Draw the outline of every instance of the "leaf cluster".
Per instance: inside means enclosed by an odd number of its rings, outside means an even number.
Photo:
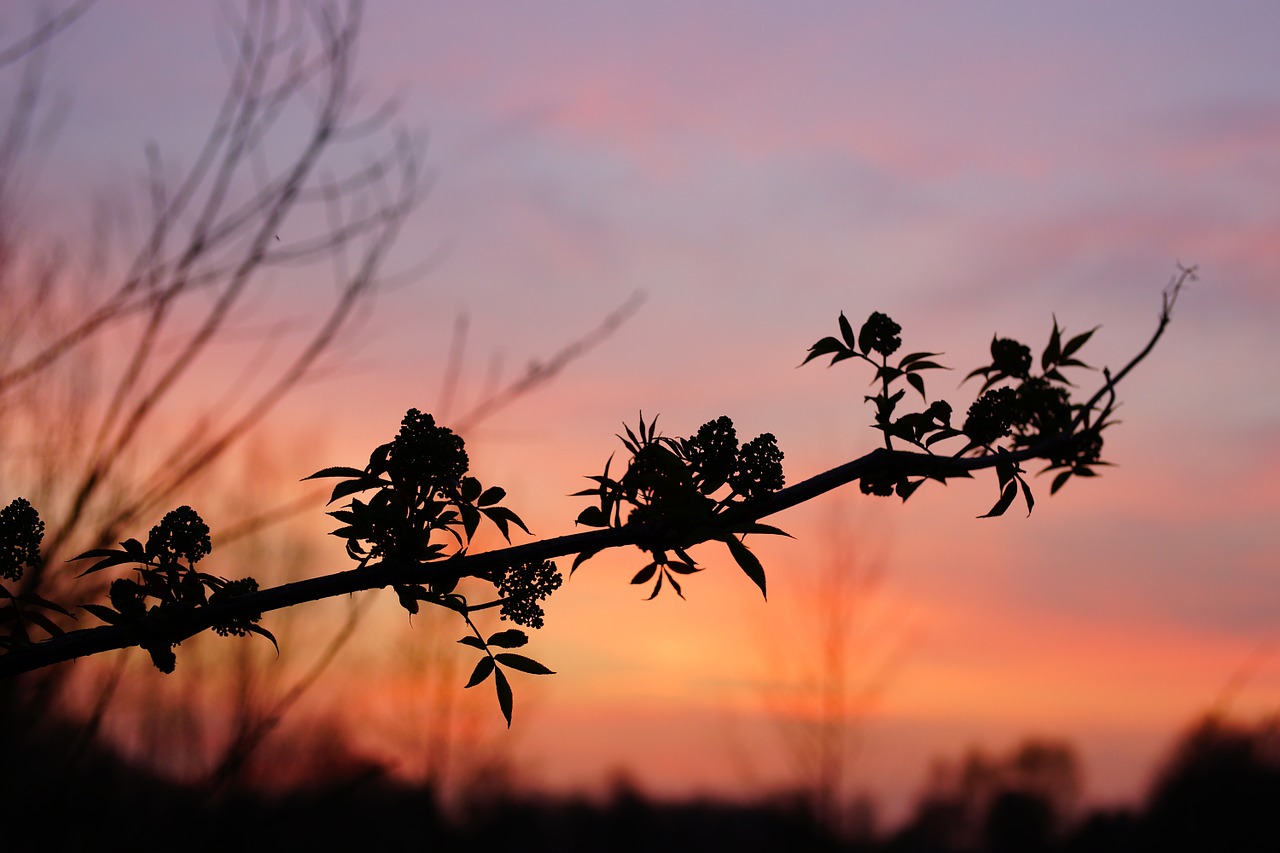
[[[17,582],[22,579],[25,569],[39,567],[42,563],[40,548],[44,535],[45,525],[32,505],[24,498],[16,498],[0,511],[0,579]],[[38,627],[51,637],[61,635],[66,631],[43,611],[48,611],[73,618],[72,614],[62,606],[31,591],[15,592],[0,582],[0,595],[5,601],[0,607],[0,625],[8,628],[9,633],[0,636],[0,648],[8,650],[29,644],[31,640],[28,624]]]
[[[109,587],[110,606],[90,603],[79,606],[109,625],[138,624],[145,626],[147,637],[141,645],[149,653],[155,666],[165,673],[173,672],[177,662],[173,649],[187,636],[184,617],[199,609],[257,591],[257,582],[252,578],[230,580],[197,570],[194,565],[211,551],[209,528],[192,507],[184,506],[170,512],[151,531],[145,545],[135,538],[123,541],[120,548],[89,550],[72,560],[97,560],[81,576],[120,566],[134,566],[137,578],[116,578]],[[244,613],[214,621],[210,627],[221,636],[245,636],[251,633],[265,637],[279,649],[272,632],[259,625],[261,613]]]
[[[401,606],[413,617],[424,602],[459,613],[475,632],[470,613],[493,606],[501,607],[501,619],[540,629],[545,615],[540,603],[561,585],[561,577],[552,561],[516,562],[496,572],[462,573],[455,559],[466,555],[483,518],[489,520],[510,543],[511,525],[530,532],[518,515],[502,504],[507,492],[499,486],[484,487],[476,477],[468,475],[470,461],[462,438],[448,428],[438,425],[433,416],[411,408],[405,415],[395,439],[374,449],[365,468],[329,467],[305,479],[337,478],[328,503],[351,497],[344,507],[327,513],[343,524],[331,534],[345,540],[347,553],[363,569],[392,568],[402,580],[392,584]],[[489,654],[480,662],[497,673],[499,703],[510,725],[511,695],[505,676],[495,668],[495,661],[522,668],[501,658],[522,656]],[[497,599],[474,605],[457,589],[463,577],[474,577],[494,587]],[[460,642],[489,650],[477,632]],[[501,638],[524,633],[511,630],[494,636]],[[354,496],[373,492],[367,499]]]
[[[1043,447],[1049,470],[1058,470],[1050,491],[1055,492],[1072,476],[1094,476],[1094,467],[1101,465],[1102,429],[1109,425],[1110,406],[1094,411],[1095,401],[1073,403],[1064,369],[1089,367],[1076,356],[1097,328],[1066,339],[1056,320],[1035,372],[1030,348],[1016,340],[994,336],[990,346],[991,362],[968,373],[964,381],[981,376],[983,384],[959,428],[952,423],[953,406],[943,399],[929,403],[922,371],[947,368],[934,360],[941,353],[913,352],[891,363],[890,358],[900,346],[900,327],[883,313],[872,313],[857,335],[843,313],[838,317],[839,336],[824,337],[811,346],[803,364],[830,355],[829,366],[848,359],[861,359],[876,368],[871,383],[879,385],[877,393],[863,397],[874,408],[874,428],[883,432],[886,449],[892,450],[896,440],[933,454],[938,444],[956,438],[964,441],[950,456],[990,458],[998,474],[1000,498],[984,517],[1003,515],[1021,491],[1029,513],[1035,503],[1014,453]],[[867,494],[908,498],[928,479],[944,482],[951,476],[969,476],[965,470],[939,468],[912,476],[886,458],[860,478],[860,489]],[[914,411],[902,411],[907,390],[902,383],[917,391],[924,405]]]
[[[555,674],[552,670],[535,660],[524,655],[512,652],[493,652],[494,648],[503,649],[520,648],[528,642],[528,636],[519,629],[508,629],[491,634],[486,640],[472,624],[474,633],[459,640],[460,644],[483,651],[485,655],[476,662],[465,688],[471,688],[493,677],[500,708],[509,727],[511,723],[513,706],[513,695],[510,683],[504,671],[503,666],[533,675]]]
[[[683,599],[683,591],[677,576],[691,575],[702,569],[688,552],[694,545],[713,540],[723,542],[741,569],[766,594],[766,581],[763,566],[742,540],[749,533],[785,534],[776,528],[756,522],[733,521],[734,510],[749,506],[780,490],[784,485],[783,456],[772,433],[764,433],[740,446],[732,420],[725,415],[702,425],[695,435],[683,439],[658,434],[655,419],[646,424],[642,413],[637,431],[624,424],[625,437],[617,436],[630,456],[623,474],[616,479],[609,474],[615,457],[609,458],[601,475],[588,477],[597,485],[574,495],[597,497],[597,504],[581,510],[576,523],[590,527],[628,528],[636,532],[636,545],[652,557],[632,578],[632,584],[653,584],[649,599],[654,599],[666,584]],[[598,552],[586,549],[575,558],[573,570]]]

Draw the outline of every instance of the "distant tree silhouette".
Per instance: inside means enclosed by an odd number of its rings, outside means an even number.
[[[1073,819],[1081,790],[1081,773],[1075,752],[1068,744],[1030,739],[1004,756],[992,757],[975,750],[956,762],[940,761],[935,764],[928,786],[921,796],[914,816],[897,835],[894,849],[905,851],[1021,851],[1025,853],[1053,849]]]
[[[1195,724],[1186,732],[1159,773],[1148,800],[1145,817],[1147,839],[1151,850],[1208,850],[1242,853],[1280,850],[1280,723],[1273,717],[1251,727],[1216,716],[1208,716]]]

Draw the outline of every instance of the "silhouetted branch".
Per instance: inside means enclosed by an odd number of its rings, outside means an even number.
[[[512,566],[651,542],[656,532],[634,522],[622,526],[577,533],[480,553],[465,553],[429,563],[386,561],[291,583],[219,601],[163,618],[163,622],[142,621],[78,630],[23,647],[0,657],[0,677],[7,677],[100,652],[154,642],[158,637],[174,643],[245,614],[264,613],[318,600],[383,587],[429,583],[443,570],[460,577],[495,578]],[[751,502],[736,505],[720,517],[722,530],[755,522],[887,469],[901,475],[947,479],[967,476],[976,471],[1050,457],[1067,442],[1079,440],[1082,434],[1068,431],[1017,451],[985,452],[976,456],[943,456],[932,453],[878,448],[863,456]],[[1148,356],[1168,325],[1171,301],[1168,295],[1157,328],[1145,346],[1090,398],[1095,404],[1114,390],[1119,381]],[[713,530],[702,541],[719,538]],[[1088,430],[1099,430],[1103,424],[1096,422]]]

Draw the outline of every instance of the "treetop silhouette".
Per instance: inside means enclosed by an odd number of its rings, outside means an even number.
[[[1053,476],[1051,495],[1073,477],[1094,477],[1102,464],[1103,432],[1113,426],[1118,386],[1151,352],[1169,324],[1176,298],[1196,271],[1181,266],[1165,291],[1156,329],[1137,354],[1115,374],[1103,367],[1101,385],[1080,399],[1065,371],[1090,369],[1078,356],[1095,330],[1067,337],[1055,320],[1037,369],[1028,346],[1009,338],[993,337],[989,363],[966,374],[984,382],[961,422],[949,402],[928,397],[924,374],[944,368],[937,353],[919,351],[891,360],[902,346],[901,327],[885,314],[873,312],[857,331],[841,313],[836,336],[823,337],[810,347],[802,364],[829,356],[829,364],[858,359],[875,368],[869,402],[883,447],[787,487],[775,437],[767,433],[740,444],[731,418],[720,416],[684,439],[661,435],[653,418],[619,437],[628,458],[618,466],[613,455],[581,496],[595,498],[575,519],[590,531],[510,545],[513,526],[529,532],[499,486],[486,487],[468,473],[470,461],[462,438],[417,409],[408,410],[394,439],[374,449],[365,467],[326,467],[307,478],[337,478],[329,502],[348,501],[332,512],[354,568],[265,589],[249,577],[231,580],[199,572],[194,566],[212,547],[209,529],[191,507],[178,507],[152,529],[146,543],[128,538],[117,548],[93,549],[73,559],[93,562],[83,574],[126,568],[134,573],[111,582],[108,603],[84,603],[78,607],[107,625],[67,631],[55,617],[75,617],[64,605],[0,586],[0,621],[10,629],[0,640],[0,676],[10,676],[112,649],[141,646],[164,673],[174,670],[176,645],[205,630],[238,637],[252,633],[276,640],[259,622],[267,612],[339,595],[389,586],[411,617],[425,604],[455,612],[468,629],[458,642],[482,653],[465,686],[493,679],[502,713],[510,725],[514,700],[505,669],[550,675],[548,667],[511,649],[522,648],[544,619],[541,603],[562,584],[555,559],[573,556],[569,574],[604,550],[634,545],[647,560],[630,582],[651,587],[649,599],[669,587],[683,598],[682,581],[705,567],[689,552],[701,544],[722,544],[738,567],[766,595],[766,570],[744,540],[750,535],[787,535],[761,520],[855,481],[864,494],[909,499],[925,481],[944,482],[993,468],[998,498],[982,518],[1001,516],[1021,497],[1029,514],[1035,505],[1024,464],[1038,459]],[[43,524],[31,504],[19,497],[0,513],[0,577],[16,583],[26,567],[39,566]],[[473,536],[486,520],[509,542],[505,548],[472,553]],[[484,636],[472,616],[492,607],[515,626]],[[493,588],[485,601],[459,591],[464,578]],[[48,635],[35,641],[31,628]]]

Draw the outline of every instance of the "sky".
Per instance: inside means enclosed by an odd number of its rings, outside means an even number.
[[[517,722],[502,748],[534,785],[589,790],[624,771],[648,792],[733,794],[785,784],[797,761],[787,728],[813,712],[803,687],[819,657],[832,565],[844,566],[850,690],[863,693],[851,728],[858,733],[851,785],[877,794],[899,814],[923,782],[929,759],[976,745],[996,752],[1030,736],[1065,738],[1084,759],[1089,793],[1098,801],[1137,797],[1171,736],[1211,706],[1256,717],[1280,703],[1280,398],[1274,332],[1280,322],[1280,11],[1270,2],[1016,2],[368,3],[361,33],[358,77],[366,104],[396,98],[396,123],[421,139],[433,177],[385,267],[395,285],[384,289],[347,347],[347,361],[282,407],[269,429],[320,432],[328,454],[301,467],[359,462],[412,405],[446,415],[468,410],[500,364],[503,378],[545,360],[641,293],[644,303],[614,334],[550,382],[467,432],[474,469],[499,484],[539,536],[571,532],[583,499],[568,498],[615,451],[621,423],[655,415],[676,436],[728,413],[741,436],[774,432],[786,456],[789,482],[858,456],[877,444],[861,399],[868,377],[854,365],[796,367],[843,310],[856,322],[881,310],[903,325],[904,351],[935,350],[955,371],[930,385],[963,409],[977,390],[958,378],[983,362],[993,333],[1041,348],[1055,318],[1069,333],[1101,326],[1082,355],[1091,364],[1121,367],[1154,331],[1163,288],[1181,263],[1198,265],[1162,343],[1125,384],[1106,457],[1117,464],[1051,498],[1044,478],[1032,517],[977,520],[996,497],[991,481],[924,488],[906,505],[848,490],[774,519],[797,538],[760,545],[771,583],[769,602],[714,548],[703,548],[707,572],[652,603],[627,582],[642,554],[592,560],[554,598],[533,646],[556,676],[517,683]],[[216,4],[102,0],[52,46],[45,87],[61,107],[34,206],[51,230],[87,228],[94,198],[137,199],[152,142],[175,167],[191,161],[225,84]],[[386,608],[336,673],[337,683],[379,672],[358,713],[394,718],[413,671],[386,659],[405,642],[404,620]],[[300,273],[281,273],[271,311],[290,312],[326,285]],[[457,396],[440,410],[445,365],[459,316],[469,324]],[[362,163],[385,137],[359,140],[342,155]],[[370,750],[394,749],[366,726],[358,736]],[[490,695],[458,701],[497,717]],[[6,11],[3,33],[26,20]]]

